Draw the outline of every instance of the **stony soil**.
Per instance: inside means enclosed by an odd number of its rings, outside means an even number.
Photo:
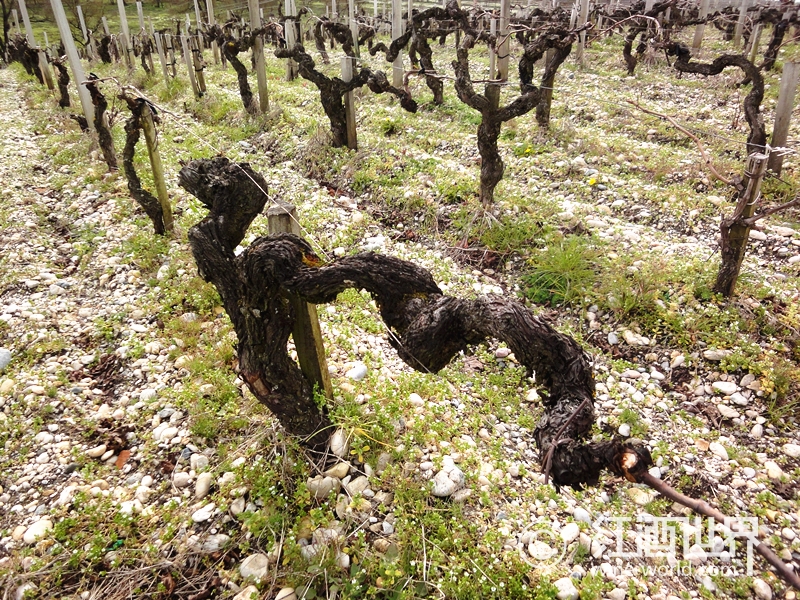
[[[240,411],[250,421],[241,433],[211,444],[195,433],[191,406],[175,400],[185,389],[212,396],[216,384],[194,378],[190,364],[197,353],[219,353],[218,340],[233,341],[222,314],[176,309],[177,318],[204,341],[190,350],[174,329],[166,328],[154,306],[165,301],[168,288],[194,276],[193,264],[175,264],[180,241],[171,241],[152,282],[125,253],[137,227],[125,214],[130,204],[121,175],[108,175],[95,163],[93,184],[83,167],[54,166],[41,142],[59,134],[36,125],[17,71],[0,69],[0,182],[2,206],[0,314],[2,345],[11,354],[0,381],[0,440],[0,585],[7,597],[103,597],[153,597],[176,586],[186,598],[214,582],[222,597],[291,597],[286,564],[278,560],[286,531],[254,540],[242,520],[263,508],[250,479],[263,466],[280,457],[283,438],[269,416],[243,391]],[[335,437],[328,470],[301,481],[329,519],[328,524],[293,532],[304,560],[331,559],[341,568],[350,568],[347,540],[362,529],[376,554],[398,553],[398,523],[395,479],[380,474],[398,472],[428,493],[461,504],[484,536],[500,535],[501,560],[518,559],[556,583],[559,598],[573,598],[596,577],[608,598],[729,595],[733,588],[720,589],[717,569],[744,569],[743,548],[726,557],[723,537],[707,539],[677,557],[691,565],[691,575],[668,572],[656,579],[641,570],[653,560],[614,556],[619,541],[614,518],[685,514],[682,508],[662,503],[647,489],[612,478],[584,492],[533,493],[544,488],[528,422],[520,423],[515,410],[535,410],[538,397],[528,380],[520,382],[518,404],[475,417],[486,391],[444,373],[446,394],[410,390],[414,375],[394,355],[365,298],[355,299],[359,316],[368,322],[353,333],[342,322],[354,308],[334,305],[320,311],[338,394],[352,398],[366,420],[376,413],[369,385],[396,382],[403,391],[394,425],[398,435],[437,419],[448,424],[447,435],[385,447],[370,463],[351,451],[353,429],[346,426]],[[717,367],[730,349],[698,346],[693,353],[658,345],[640,333],[614,323],[595,306],[570,323],[608,353],[595,355],[599,430],[644,439],[657,458],[652,474],[675,483],[688,475],[692,494],[758,520],[759,532],[796,571],[800,566],[800,504],[796,484],[800,468],[798,423],[771,421],[768,392],[755,375],[727,375]],[[610,202],[603,211],[561,195],[565,222],[577,218],[597,236],[664,255],[709,255],[714,236],[648,222],[643,209]],[[511,293],[515,282],[498,273],[458,267],[438,244],[405,243],[373,223],[350,248],[376,249],[429,266],[452,294]],[[47,576],[63,558],[72,527],[108,530],[122,517],[150,532],[146,557],[137,563],[128,547],[110,538],[95,548],[100,577],[80,568],[67,569],[63,596]],[[776,222],[756,234],[754,265],[793,264],[800,241],[799,233]],[[268,178],[279,194],[306,196],[304,209],[330,198],[289,164],[277,163]],[[504,348],[493,347],[460,361],[456,368],[468,373],[514,369],[514,357]],[[743,594],[796,598],[757,558],[753,580],[741,576]],[[334,218],[353,223],[363,219],[357,201],[344,199],[332,210]],[[188,573],[202,556],[215,557],[206,579]],[[592,166],[578,157],[562,167],[583,173]],[[465,576],[504,585],[481,569]],[[171,580],[169,565],[186,574],[184,582]],[[785,277],[779,268],[768,276],[778,286]],[[231,152],[247,156],[248,143]],[[625,549],[635,548],[635,536],[628,536]],[[623,369],[609,355],[629,361]],[[229,383],[242,386],[231,370]]]

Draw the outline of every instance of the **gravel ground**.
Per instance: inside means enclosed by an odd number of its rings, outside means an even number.
[[[245,535],[239,515],[259,511],[241,469],[256,468],[264,457],[248,449],[252,439],[240,439],[231,460],[221,461],[217,447],[200,444],[190,429],[192,415],[166,399],[186,388],[190,352],[183,352],[181,338],[167,331],[151,307],[167,288],[194,275],[193,265],[174,264],[175,241],[153,287],[125,256],[125,242],[137,232],[133,222],[118,215],[130,204],[121,175],[101,175],[102,183],[88,183],[83,168],[55,167],[40,142],[55,131],[36,131],[13,70],[0,70],[0,157],[2,281],[0,315],[7,353],[0,353],[0,431],[6,447],[0,458],[0,571],[10,597],[61,597],[56,591],[37,588],[36,571],[51,568],[51,556],[82,504],[98,507],[97,528],[123,514],[156,527],[155,545],[165,559],[214,553]],[[447,398],[413,392],[400,399],[402,428],[409,430],[429,420],[446,420],[452,433],[436,442],[398,445],[371,464],[352,459],[346,429],[335,436],[330,469],[306,481],[311,495],[322,500],[334,489],[337,499],[321,506],[337,520],[298,537],[304,558],[311,560],[332,547],[339,566],[351,564],[340,540],[358,529],[369,529],[375,552],[390,553],[396,539],[392,486],[378,477],[391,461],[433,495],[463,504],[484,532],[501,534],[505,556],[516,555],[555,582],[560,598],[575,598],[589,573],[613,584],[603,594],[617,600],[633,594],[658,600],[682,595],[726,595],[710,577],[727,568],[740,575],[745,567],[743,546],[726,555],[725,535],[707,538],[677,556],[690,565],[688,575],[670,567],[656,578],[641,569],[654,563],[644,556],[615,556],[618,549],[635,550],[637,535],[617,533],[615,518],[646,521],[656,496],[646,488],[618,481],[584,491],[537,497],[530,490],[544,487],[530,429],[504,411],[488,414],[477,428],[469,415],[481,401],[482,391],[465,384],[454,384]],[[624,369],[596,356],[598,426],[603,430],[645,440],[657,458],[652,474],[673,481],[689,475],[695,493],[713,503],[722,499],[741,516],[758,517],[758,531],[796,571],[800,568],[800,512],[796,483],[800,460],[798,427],[770,421],[767,392],[757,377],[725,375],[717,366],[728,350],[700,346],[692,353],[664,347],[631,329],[615,328],[596,306],[578,316],[579,326],[611,349],[617,348],[632,366]],[[342,326],[342,307],[319,309],[338,393],[354,395],[368,416],[373,408],[364,381],[395,381],[412,375],[391,351],[384,332],[360,328],[358,337]],[[561,197],[565,222],[577,217],[599,237],[669,255],[709,255],[714,237],[661,230],[621,205],[595,206]],[[436,245],[393,242],[390,233],[371,225],[358,244],[427,265],[452,294],[509,293],[515,286],[498,273],[460,268]],[[244,598],[271,575],[281,549],[274,553],[240,552],[220,581],[228,597]],[[784,260],[768,277],[779,286],[781,265],[797,262],[798,232],[776,225],[756,234],[755,269],[775,256]],[[746,581],[745,592],[760,598],[796,598],[756,559],[754,579]],[[278,164],[270,178],[283,196],[316,187],[288,164]],[[229,334],[221,319],[207,320],[188,310],[179,317],[188,326],[196,322],[208,340]],[[492,347],[480,359],[501,370],[515,365],[506,348]],[[263,440],[277,435],[272,420],[247,401]],[[358,204],[336,207],[335,219],[359,221]],[[293,591],[272,580],[263,597],[290,598]],[[89,598],[105,585],[88,579],[74,597]],[[111,572],[118,565],[115,547],[103,548],[102,560]],[[535,407],[537,392],[523,385],[519,395]],[[180,523],[165,542],[160,522]],[[665,505],[662,515],[684,516],[683,508]],[[305,209],[325,199],[316,193],[307,196]],[[591,169],[591,165],[576,159],[574,169]],[[97,336],[106,327],[108,340]]]

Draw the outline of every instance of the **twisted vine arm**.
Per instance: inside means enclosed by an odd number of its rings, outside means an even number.
[[[256,238],[238,257],[232,252],[267,201],[265,180],[246,165],[236,165],[221,156],[214,159],[193,161],[182,168],[178,182],[211,209],[208,217],[190,229],[189,240],[202,277],[216,285],[237,334],[240,372],[254,395],[274,412],[289,432],[306,436],[316,447],[328,437],[320,433],[329,423],[326,411],[315,406],[312,393],[296,364],[288,357],[286,344],[295,317],[285,295],[292,292],[312,303],[328,303],[348,288],[365,289],[372,295],[391,334],[390,342],[407,365],[422,372],[438,372],[466,347],[493,338],[502,339],[546,391],[544,413],[533,435],[542,457],[550,454],[549,470],[556,485],[579,486],[596,483],[603,468],[635,480],[652,463],[648,451],[616,440],[585,443],[594,420],[593,404],[594,382],[588,357],[574,339],[560,333],[518,301],[494,295],[468,300],[444,295],[428,271],[408,261],[372,253],[345,257],[323,266],[306,241],[289,233]]]

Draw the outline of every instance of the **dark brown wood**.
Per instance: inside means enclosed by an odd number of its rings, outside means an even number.
[[[59,100],[59,107],[63,108],[70,107],[70,101],[68,87],[70,79],[68,71],[62,59],[50,59],[58,74],[57,80],[60,97]]]
[[[258,400],[269,408],[289,434],[298,436],[307,446],[323,450],[331,432],[331,424],[326,407],[315,404],[312,385],[286,351],[286,344],[294,326],[296,315],[280,284],[296,263],[316,259],[308,244],[276,241],[286,252],[266,253],[260,240],[275,240],[274,236],[257,240],[237,256],[234,252],[252,222],[262,211],[268,201],[266,180],[246,164],[234,164],[222,156],[211,160],[193,161],[182,168],[179,174],[179,184],[199,199],[209,210],[209,215],[188,231],[189,242],[201,276],[217,288],[237,335],[238,371],[248,388]]]
[[[751,225],[748,220],[754,215],[760,193],[761,184],[766,170],[768,158],[766,154],[754,153],[748,157],[745,167],[745,179],[734,214],[728,218],[723,218],[720,224],[721,240],[720,244],[721,262],[713,290],[727,298],[732,297],[746,251]]]
[[[652,20],[675,4],[675,0],[669,0],[655,4],[650,10],[643,13],[643,16],[649,18],[640,18],[635,20],[634,24],[629,27],[623,46],[623,58],[627,67],[627,74],[630,76],[634,75],[635,69],[641,56],[646,50],[648,39],[654,36],[655,32]],[[636,40],[640,35],[642,36],[636,50],[636,56],[633,55],[633,46]]]
[[[654,477],[647,472],[643,472],[639,478],[639,481],[659,492],[662,496],[687,507],[704,516],[711,517],[718,523],[723,524],[735,532],[747,532],[736,519],[727,516],[704,501],[691,498],[682,494],[661,480]],[[757,538],[757,531],[751,541],[756,551],[771,565],[775,568],[781,578],[796,589],[800,591],[800,577],[763,542]]]
[[[121,96],[121,99],[125,100],[131,112],[131,116],[125,123],[126,141],[122,155],[124,172],[126,177],[129,191],[134,200],[139,204],[154,224],[155,234],[164,235],[167,230],[164,217],[164,212],[160,200],[143,188],[135,168],[134,162],[136,145],[140,137],[140,131],[142,127],[142,114],[144,110],[149,110],[146,101],[140,98],[134,98],[127,96]]]
[[[104,157],[104,159],[110,170],[115,171],[118,169],[118,164],[112,136],[108,124],[106,112],[108,103],[104,95],[100,92],[96,75],[90,75],[88,81],[85,85],[90,94],[94,108],[94,126],[98,136],[99,145]]]
[[[294,342],[301,371],[313,386],[326,396],[329,400],[333,400],[333,391],[330,379],[317,311],[316,305],[307,302],[294,293],[288,295],[296,318],[292,332],[292,337]],[[296,208],[292,205],[279,201],[274,201],[267,213],[270,234],[291,233],[300,236],[300,229],[297,217]]]
[[[750,128],[750,132],[747,141],[747,152],[751,154],[763,151],[766,143],[767,138],[760,107],[764,94],[764,82],[760,70],[752,63],[741,55],[722,55],[710,63],[700,63],[692,61],[691,53],[688,47],[680,43],[672,43],[667,46],[667,54],[677,56],[673,66],[680,72],[701,74],[706,76],[719,74],[726,68],[730,66],[736,66],[744,72],[747,83],[752,82],[752,88],[745,98],[743,105],[746,120]]]
[[[330,122],[333,147],[344,147],[348,144],[346,110],[344,100],[344,94],[366,85],[375,93],[389,93],[399,97],[402,108],[414,113],[418,107],[407,91],[390,85],[382,71],[373,72],[365,68],[354,74],[350,81],[344,81],[339,78],[330,78],[317,70],[314,61],[301,44],[296,44],[292,49],[280,48],[275,51],[275,56],[279,58],[290,58],[296,61],[300,76],[311,82],[318,88],[323,109]]]
[[[483,95],[476,93],[472,83],[469,67],[469,51],[482,35],[468,28],[457,51],[457,60],[452,63],[455,73],[455,89],[460,100],[482,114],[477,134],[478,149],[481,156],[480,199],[485,208],[494,203],[494,190],[503,177],[504,165],[498,150],[498,140],[503,123],[527,113],[538,105],[542,98],[542,90],[531,84],[533,64],[541,58],[548,48],[555,47],[557,52],[545,71],[545,77],[552,81],[558,68],[569,54],[579,30],[551,30],[541,35],[533,42],[524,47],[524,53],[519,65],[521,95],[505,106],[498,106],[499,84],[486,83]]]

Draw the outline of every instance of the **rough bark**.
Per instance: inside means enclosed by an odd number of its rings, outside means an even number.
[[[126,140],[122,155],[123,167],[130,194],[145,212],[153,223],[156,235],[164,235],[166,231],[163,219],[163,210],[158,199],[146,190],[142,186],[134,165],[135,153],[135,148],[140,136],[142,111],[146,105],[142,99],[132,99],[124,96],[120,98],[125,100],[131,112],[131,116],[125,123]]]
[[[248,72],[247,68],[239,59],[237,55],[244,49],[240,40],[235,39],[231,36],[225,36],[221,34],[217,37],[217,42],[225,57],[230,63],[237,75],[238,86],[240,95],[245,111],[250,114],[254,114],[258,112],[258,108],[248,81]]]
[[[323,27],[324,21],[322,18],[316,22],[313,32],[314,32],[314,36],[315,46],[321,57],[324,64],[328,65],[330,61],[325,44],[325,40],[323,34]]]
[[[61,59],[50,60],[53,65],[58,72],[57,80],[60,97],[59,100],[59,107],[63,108],[70,107],[70,101],[68,89],[68,85],[70,80],[69,74]]]
[[[98,47],[98,53],[100,57],[102,62],[108,64],[112,62],[110,47],[112,40],[111,36],[105,36],[101,38],[100,43]]]
[[[477,32],[470,30],[465,33],[463,41],[457,52],[457,60],[452,63],[456,75],[455,88],[459,99],[472,108],[480,112],[482,117],[477,134],[479,152],[481,156],[480,199],[483,205],[489,207],[494,201],[494,189],[502,178],[504,170],[504,165],[499,154],[497,142],[501,131],[502,123],[527,113],[539,104],[542,98],[541,89],[531,84],[533,63],[550,47],[557,47],[557,52],[545,71],[544,76],[550,79],[555,77],[556,70],[567,56],[578,32],[559,30],[545,33],[538,39],[525,47],[525,52],[520,61],[519,69],[521,84],[521,95],[504,107],[500,107],[495,99],[499,97],[499,87],[494,84],[486,84],[483,95],[476,94],[471,81],[469,67],[469,50],[477,39]]]
[[[773,68],[777,58],[778,52],[790,23],[790,20],[779,20],[774,26],[772,35],[769,43],[764,55],[764,60],[761,66],[762,70],[771,71]]]
[[[638,19],[629,29],[624,41],[623,52],[623,58],[627,67],[627,75],[632,76],[638,63],[640,57],[646,49],[646,45],[647,37],[653,37],[645,33],[652,29],[652,22],[647,19]],[[655,4],[650,11],[645,12],[643,16],[655,18],[674,4],[674,0],[670,0]],[[633,45],[640,34],[643,34],[636,51],[636,56],[632,54]]]
[[[432,50],[428,41],[428,35],[423,32],[416,32],[412,43],[412,47],[419,55],[419,59],[425,79],[426,84],[433,94],[433,104],[438,105],[444,104],[443,91],[444,86],[442,80],[435,75],[435,69],[432,56]]]
[[[232,164],[223,156],[211,160],[193,161],[182,168],[179,174],[179,184],[199,199],[209,210],[209,215],[188,231],[189,242],[201,276],[216,287],[236,332],[240,375],[254,396],[270,409],[288,433],[299,437],[312,448],[323,449],[331,431],[327,409],[316,406],[312,388],[296,364],[288,355],[286,345],[295,319],[290,303],[280,289],[280,280],[293,266],[295,260],[301,262],[312,253],[306,244],[286,245],[288,257],[262,252],[264,238],[259,238],[237,257],[233,251],[242,240],[249,226],[268,201],[266,180],[246,164]]]
[[[237,333],[240,373],[256,397],[270,408],[288,432],[308,438],[310,445],[320,447],[327,439],[328,416],[314,404],[310,388],[296,364],[287,357],[286,344],[294,317],[284,294],[292,291],[312,303],[328,303],[347,288],[365,289],[372,295],[390,332],[390,341],[407,365],[422,372],[437,372],[468,346],[493,338],[504,341],[547,393],[544,414],[533,435],[543,458],[553,448],[550,472],[556,485],[579,486],[596,483],[603,468],[625,476],[621,458],[625,452],[635,452],[642,470],[651,464],[648,452],[617,441],[584,443],[595,418],[592,403],[594,384],[588,356],[573,339],[558,332],[520,303],[497,295],[468,300],[444,296],[428,271],[409,262],[368,252],[339,259],[323,267],[306,242],[290,233],[258,238],[237,257],[232,252],[266,201],[264,180],[247,165],[235,165],[220,156],[212,160],[193,161],[181,170],[178,182],[210,208],[210,216],[189,230],[189,240],[202,277],[216,285]],[[575,416],[575,409],[583,404],[583,409]]]
[[[105,160],[110,170],[114,171],[118,169],[117,159],[113,144],[113,139],[106,120],[105,115],[108,105],[106,98],[100,91],[96,82],[86,83],[86,87],[90,94],[94,107],[94,117],[93,121],[98,137],[99,144]],[[97,76],[89,75],[89,81],[93,81],[97,80]]]
[[[687,46],[679,43],[671,43],[667,49],[668,53],[677,57],[673,66],[680,72],[701,74],[707,76],[720,74],[726,67],[733,66],[739,67],[744,73],[747,80],[752,81],[752,88],[743,101],[745,117],[750,129],[747,141],[747,149],[748,155],[763,150],[767,139],[765,128],[760,108],[764,93],[764,82],[760,71],[755,65],[741,55],[724,55],[717,58],[712,63],[702,63],[692,62],[691,52]]]
[[[545,32],[529,43],[524,46],[524,52],[519,61],[518,69],[519,73],[521,92],[525,92],[532,84],[534,64],[543,57],[550,48],[554,50],[552,57],[548,60],[540,82],[541,98],[536,107],[536,117],[538,125],[545,128],[549,126],[551,104],[556,73],[558,69],[569,56],[577,32],[571,32],[565,29],[559,29],[555,28]]]
[[[368,69],[361,69],[349,82],[345,82],[339,78],[330,78],[316,70],[314,61],[301,44],[296,44],[294,48],[278,49],[274,52],[277,58],[291,58],[297,62],[299,74],[305,79],[311,82],[318,88],[323,109],[330,122],[333,147],[343,147],[347,145],[346,111],[343,98],[345,94],[366,84],[375,93],[387,92],[397,96],[400,100],[402,107],[410,112],[415,112],[417,107],[414,101],[408,92],[391,86],[383,73],[379,71],[374,73]]]

